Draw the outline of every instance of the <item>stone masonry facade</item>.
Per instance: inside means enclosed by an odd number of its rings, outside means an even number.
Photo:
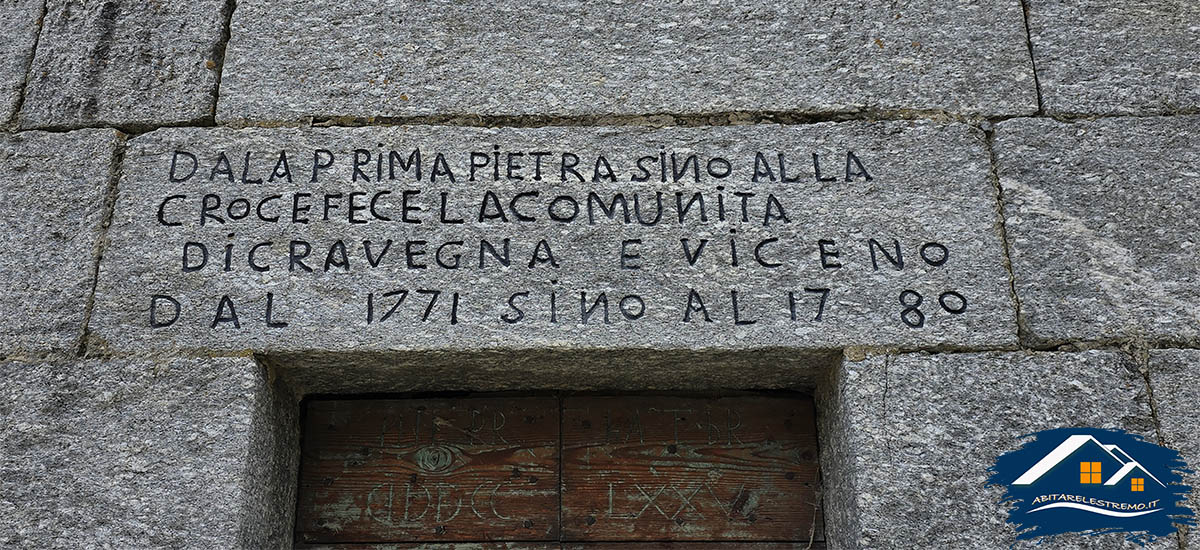
[[[301,400],[309,396],[471,391],[641,391],[800,390],[816,395],[826,543],[830,548],[1006,548],[1016,540],[986,468],[1027,433],[1057,427],[1120,428],[1174,449],[1200,467],[1200,2],[1099,0],[714,2],[365,2],[229,0],[5,0],[0,6],[0,134],[2,329],[0,347],[0,546],[15,548],[291,548],[295,513]],[[1058,537],[1054,548],[1135,548],[1120,535]],[[1200,550],[1200,533],[1183,529],[1151,547]]]

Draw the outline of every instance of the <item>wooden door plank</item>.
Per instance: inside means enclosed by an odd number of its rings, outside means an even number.
[[[297,550],[826,550],[825,542],[815,541],[811,543],[756,542],[578,542],[561,544],[552,542],[483,542],[415,543],[350,544],[311,545],[303,544],[296,546]]]
[[[710,398],[640,397],[568,397],[563,404],[563,481],[562,504],[563,541],[804,541],[824,538],[816,493],[818,485],[817,443],[811,398],[757,396]]]
[[[556,398],[464,398],[460,399],[355,400],[312,401],[307,404],[302,449],[296,540],[300,543],[373,543],[377,542],[558,540],[558,470],[559,412]]]
[[[562,550],[826,550],[826,543],[818,541],[805,542],[690,542],[578,542],[566,543],[562,546]]]
[[[389,543],[367,544],[321,544],[315,545],[301,544],[296,546],[296,550],[561,550],[561,545],[555,542],[435,542],[433,543]]]

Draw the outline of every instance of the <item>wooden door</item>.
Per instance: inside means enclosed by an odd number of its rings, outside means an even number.
[[[754,550],[818,547],[823,535],[818,497],[817,439],[810,397],[776,394],[699,397],[657,395],[603,396],[463,397],[459,398],[315,400],[306,403],[296,526],[296,544],[306,548],[577,550],[675,548]]]

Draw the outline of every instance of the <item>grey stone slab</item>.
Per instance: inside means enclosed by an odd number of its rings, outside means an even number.
[[[306,394],[401,393],[463,391],[481,392],[504,391],[620,391],[629,392],[663,390],[707,392],[725,390],[811,390],[821,374],[842,357],[839,351],[802,352],[783,348],[753,351],[710,351],[590,349],[582,350],[488,350],[464,352],[440,351],[356,354],[307,352],[273,353],[263,359],[294,387],[302,389]]]
[[[1200,228],[1200,154],[1200,117],[1147,117],[1061,123],[1046,119],[1018,119],[997,125],[995,145],[1022,319],[1035,343],[1056,343],[1068,340],[1140,337],[1173,340],[1192,340],[1200,336],[1200,264],[1196,235]]]
[[[19,121],[23,128],[68,128],[103,125],[138,127],[196,123],[213,115],[228,5],[225,0],[200,0],[184,2],[77,2],[66,0],[48,0],[44,21]]]
[[[11,121],[19,103],[40,26],[39,23],[43,2],[39,0],[18,0],[0,3],[0,36],[5,37],[0,43],[0,125]]]
[[[114,152],[122,137],[113,130],[82,130],[68,133],[25,132],[17,134],[0,134],[0,264],[0,315],[4,320],[0,333],[0,354],[9,355],[24,352],[74,351],[82,334],[86,305],[94,280],[95,251],[101,227]]]
[[[0,545],[11,548],[246,548],[289,547],[297,448],[295,413],[299,407],[284,394],[274,395],[260,367],[247,358],[84,361],[72,363],[4,363],[0,368],[0,411],[6,420],[0,427]]]
[[[1193,472],[1184,476],[1185,481],[1192,489],[1188,502],[1200,517],[1200,430],[1200,350],[1169,350],[1157,350],[1150,353],[1150,380],[1154,395],[1157,415],[1165,445],[1178,450]],[[1200,529],[1190,528],[1186,537],[1188,548],[1200,548]]]
[[[571,348],[747,349],[763,347],[825,349],[854,345],[937,346],[1013,346],[1015,322],[998,235],[995,193],[980,132],[962,124],[855,122],[806,126],[486,129],[425,126],[322,129],[164,129],[133,139],[127,152],[91,327],[92,344],[113,350],[176,349],[260,350],[273,352]],[[679,168],[680,181],[651,165],[674,154],[680,168],[694,154],[696,171]],[[498,179],[490,166],[470,177],[470,154],[503,165]],[[418,148],[422,156],[420,182],[401,166]],[[901,297],[923,304],[902,319]],[[796,181],[780,182],[779,155]],[[813,153],[822,161],[824,181],[816,181]],[[751,181],[757,154],[761,153],[760,182]],[[334,159],[312,182],[314,159],[323,164]],[[645,176],[636,168],[639,157],[651,181],[629,181]],[[562,167],[579,159],[579,177]],[[540,175],[533,152],[544,152]],[[775,182],[764,174],[770,161]]]
[[[1200,5],[1192,0],[1130,1],[1114,0],[1029,0],[1029,26],[1033,53],[1045,111],[1056,114],[1157,114],[1200,110]]]
[[[1002,353],[877,356],[844,363],[818,393],[825,513],[831,546],[843,548],[911,548],[916,543],[929,548],[1006,548],[1015,543],[1015,530],[1005,522],[1007,511],[999,502],[1004,490],[985,486],[995,457],[1020,446],[1024,435],[1044,429],[1064,427],[1120,428],[1153,439],[1154,430],[1145,383],[1126,355],[1110,352],[1093,351],[1080,353]],[[1060,536],[1049,545],[1054,548],[1138,548],[1118,535],[1088,536]],[[1173,537],[1156,540],[1156,548],[1176,548]],[[1046,547],[1023,541],[1017,548]]]
[[[306,117],[381,117],[427,115],[518,115],[585,116],[769,111],[934,110],[987,115],[1034,113],[1036,94],[1021,6],[1014,2],[927,2],[747,1],[559,2],[534,6],[516,2],[399,2],[386,5],[308,0],[287,3],[239,0],[233,22],[217,117],[225,121],[297,120]]]

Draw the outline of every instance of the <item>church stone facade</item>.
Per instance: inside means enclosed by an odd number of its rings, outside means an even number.
[[[1153,2],[1015,0],[1000,2],[564,2],[556,3],[259,1],[9,0],[0,5],[0,156],[4,337],[0,342],[0,546],[16,548],[314,548],[298,526],[307,409],[314,400],[553,396],[562,404],[577,395],[796,395],[811,399],[817,442],[804,536],[770,548],[1021,548],[987,468],[1029,433],[1056,427],[1119,428],[1170,448],[1200,468],[1200,221],[1200,5],[1184,0]],[[590,548],[560,535],[493,541],[467,533],[441,545],[379,548]],[[1058,536],[1054,548],[1132,548],[1121,534]],[[665,496],[657,513],[702,516],[696,491]],[[1197,530],[1182,528],[1152,548],[1200,548]]]

